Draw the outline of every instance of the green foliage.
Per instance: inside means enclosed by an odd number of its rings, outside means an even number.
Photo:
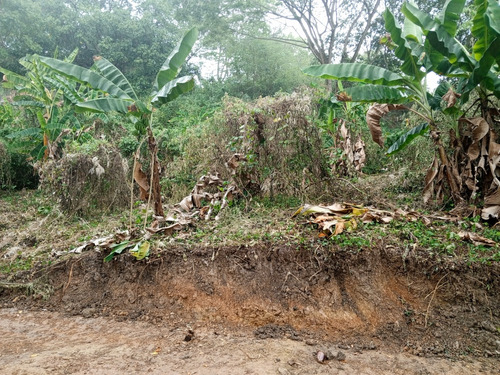
[[[78,66],[67,62],[45,57],[40,58],[43,64],[66,77],[87,85],[91,88],[103,92],[100,97],[78,102],[76,106],[79,111],[86,112],[116,112],[124,114],[129,114],[135,117],[135,126],[137,133],[143,135],[151,117],[152,106],[164,104],[193,88],[194,84],[194,78],[190,76],[176,78],[181,66],[195,42],[197,37],[196,28],[187,32],[158,72],[153,91],[147,102],[143,102],[137,99],[137,95],[124,75],[109,61],[102,57],[95,58],[95,65],[96,71]]]
[[[396,152],[400,151],[410,144],[417,136],[422,136],[428,132],[429,128],[429,123],[424,123],[414,127],[404,134],[399,138],[391,145],[387,151],[387,154],[390,155]]]

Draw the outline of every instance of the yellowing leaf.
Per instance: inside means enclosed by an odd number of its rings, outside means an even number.
[[[355,216],[360,216],[368,212],[368,209],[364,208],[359,208],[353,207],[352,210],[352,215]]]
[[[145,258],[145,257],[149,255],[150,245],[149,241],[145,241],[137,244],[134,248],[130,250],[131,255],[133,255],[137,260],[141,260]]]

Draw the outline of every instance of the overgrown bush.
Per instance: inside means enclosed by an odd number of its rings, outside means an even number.
[[[50,160],[40,165],[39,170],[41,178],[41,186],[44,191],[53,195],[59,202],[62,210],[71,215],[86,216],[100,212],[110,211],[128,206],[130,190],[127,181],[127,165],[117,148],[101,145],[96,151],[89,153],[79,152],[65,154],[61,159],[56,161]]]
[[[239,99],[224,97],[222,108],[208,121],[196,127],[187,130],[180,144],[182,151],[182,156],[172,161],[166,168],[166,176],[162,183],[172,195],[178,190],[186,191],[182,184],[190,180],[191,189],[198,176],[208,172],[219,172],[224,180],[234,179],[247,194],[263,196],[289,195],[304,198],[313,196],[317,198],[329,191],[329,172],[319,131],[310,119],[314,111],[311,94],[307,91],[262,98],[248,103]],[[225,165],[235,153],[241,155],[236,175],[232,175],[231,170]]]

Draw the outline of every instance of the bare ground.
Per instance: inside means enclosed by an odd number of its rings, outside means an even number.
[[[118,257],[109,263],[103,263],[104,254],[89,252],[49,266],[19,273],[2,282],[31,283],[29,297],[20,289],[0,288],[0,345],[0,373],[13,374],[112,374],[135,373],[202,374],[442,374],[498,373],[500,353],[500,336],[499,265],[469,265],[461,261],[447,260],[431,261],[416,250],[405,254],[380,240],[368,250],[351,250],[334,247],[298,248],[294,246],[262,243],[253,246],[205,247],[172,246],[164,249],[149,260],[139,263],[128,254]],[[321,363],[316,360],[319,350],[331,358]],[[44,299],[48,290],[52,290],[50,298]]]

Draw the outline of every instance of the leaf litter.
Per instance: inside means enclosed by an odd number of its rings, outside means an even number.
[[[355,203],[335,203],[329,206],[305,204],[298,209],[292,216],[292,218],[299,216],[306,217],[306,224],[315,225],[320,231],[318,235],[321,238],[333,236],[337,236],[345,232],[351,232],[357,229],[360,223],[369,223],[388,224],[395,220],[417,221],[420,220],[428,227],[435,221],[454,223],[459,223],[462,219],[458,216],[443,214],[428,215],[414,211],[406,211],[401,209],[397,209],[393,211],[383,210],[356,204]],[[498,246],[497,242],[473,232],[467,231],[459,231],[456,234],[461,240],[470,242],[477,246],[484,246],[491,247]]]

